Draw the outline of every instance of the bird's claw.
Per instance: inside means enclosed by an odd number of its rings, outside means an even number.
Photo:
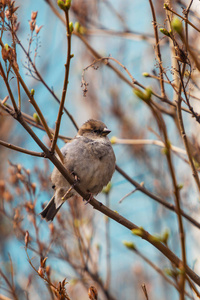
[[[88,200],[85,200],[83,197],[83,201],[87,201],[85,203],[85,205],[89,203],[92,199],[93,198],[93,194],[89,192],[90,196]]]
[[[80,183],[80,178],[76,175],[74,171],[73,171],[69,174],[74,176],[74,184],[78,183],[79,181]]]

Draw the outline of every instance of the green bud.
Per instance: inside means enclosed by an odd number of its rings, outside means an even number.
[[[178,273],[181,275],[185,274],[186,273],[184,268],[182,267],[184,266],[180,267],[180,269],[178,269]]]
[[[145,92],[144,92],[137,88],[134,88],[133,91],[136,96],[145,101],[147,101],[151,98],[152,92],[152,91],[151,87],[147,87],[145,90]]]
[[[69,25],[69,29],[70,33],[72,33],[74,29],[73,24],[73,22],[70,22]]]
[[[7,52],[9,49],[9,45],[7,44],[5,44],[4,47]]]
[[[195,166],[196,169],[199,169],[200,167],[199,161],[198,163],[197,161],[193,156],[193,162]]]
[[[170,34],[167,29],[163,28],[160,28],[160,32],[165,35],[169,37],[170,37]]]
[[[164,8],[167,9],[169,8],[168,4],[164,3]]]
[[[33,116],[34,119],[37,124],[41,123],[40,122],[40,119],[37,113],[34,113]]]
[[[80,25],[79,32],[82,36],[83,35],[85,34],[87,30],[86,29],[85,27],[81,26]]]
[[[173,277],[174,275],[174,274],[173,270],[169,268],[165,268],[164,271],[164,273],[168,276]]]
[[[144,72],[141,74],[145,77],[149,77],[149,73],[145,72]]]
[[[129,249],[134,250],[136,250],[136,247],[134,243],[132,242],[126,241],[124,241],[122,242],[124,246],[125,246]]]
[[[170,140],[167,139],[166,144],[168,148],[171,148],[171,144]]]
[[[146,101],[147,100],[149,100],[150,99],[152,94],[152,90],[151,87],[147,87],[145,90]]]
[[[74,26],[75,31],[81,34],[82,35],[84,35],[86,32],[86,28],[82,26],[81,26],[79,22],[76,22]]]
[[[178,17],[174,17],[172,20],[171,25],[174,30],[180,35],[182,34],[183,30],[182,22],[181,21]]]
[[[65,11],[69,10],[71,6],[71,0],[57,0],[57,3],[60,8],[61,9]]]
[[[74,56],[74,54],[72,54],[71,53],[70,58],[73,58]]]
[[[73,0],[65,0],[65,7],[68,9],[70,9],[71,5],[71,1]]]
[[[106,194],[109,194],[110,190],[111,190],[112,186],[111,182],[109,182],[106,187],[103,188],[102,192]]]
[[[150,237],[149,235],[149,240],[152,242],[162,242],[162,238],[158,235],[151,235]]]
[[[63,1],[62,0],[58,0],[57,3],[60,8],[60,9],[65,10],[65,6]]]
[[[169,229],[166,229],[163,234],[162,237],[162,241],[166,246],[170,235],[170,233]]]
[[[168,150],[165,146],[161,151],[162,154],[167,155],[168,155]]]
[[[32,88],[30,94],[31,92],[31,96],[34,96],[35,92],[34,88],[33,90]]]
[[[183,273],[182,272],[180,269],[175,268],[171,269],[169,268],[165,268],[164,271],[165,274],[171,277],[175,278],[181,274],[183,274],[185,272],[183,270]]]
[[[133,91],[135,95],[139,98],[143,100],[145,100],[145,95],[140,89],[136,88],[134,88]]]
[[[76,32],[79,32],[80,27],[80,23],[79,22],[75,22],[74,28]]]
[[[10,58],[11,50],[10,46],[7,44],[5,44],[3,48],[2,46],[1,54],[4,61],[5,61]]]
[[[141,227],[137,229],[133,229],[131,230],[132,234],[139,236],[141,236],[142,238],[144,231],[145,230]]]
[[[157,234],[149,236],[149,240],[152,242],[160,242],[165,244],[166,246],[169,236],[170,233],[168,229],[167,229],[162,233],[164,234],[158,235]]]
[[[180,191],[182,189],[184,185],[182,184],[178,184],[177,187]]]
[[[111,144],[115,144],[117,139],[114,135],[113,138],[112,136],[110,140]]]

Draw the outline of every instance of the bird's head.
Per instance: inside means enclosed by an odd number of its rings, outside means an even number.
[[[111,132],[104,123],[98,120],[90,119],[81,126],[78,132],[79,137],[80,136],[84,136],[95,139],[103,137],[105,137]]]

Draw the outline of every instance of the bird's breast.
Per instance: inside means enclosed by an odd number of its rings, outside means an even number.
[[[110,180],[115,169],[115,156],[111,145],[108,139],[108,143],[102,143],[98,141],[90,141],[86,140],[81,140],[73,146],[73,142],[69,144],[67,149],[66,147],[64,164],[70,171],[75,173],[79,177],[80,181],[80,186],[83,190],[91,192],[93,194],[98,194],[102,189]]]

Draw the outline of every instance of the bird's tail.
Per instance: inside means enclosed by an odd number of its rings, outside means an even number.
[[[55,201],[54,202],[55,198],[55,197],[54,195],[51,199],[40,214],[41,214],[42,217],[48,221],[52,221],[64,202],[62,202],[60,206],[56,208]]]

